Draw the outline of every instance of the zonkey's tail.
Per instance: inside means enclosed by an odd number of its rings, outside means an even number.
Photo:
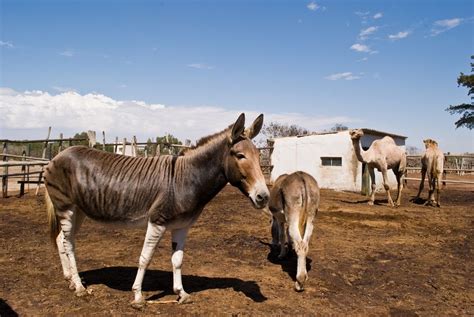
[[[50,237],[52,242],[55,247],[57,247],[56,243],[56,239],[60,232],[60,225],[59,223],[56,215],[54,206],[46,188],[45,192],[45,196],[47,211],[48,221],[50,232]]]

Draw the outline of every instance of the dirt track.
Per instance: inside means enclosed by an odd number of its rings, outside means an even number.
[[[280,262],[270,251],[269,219],[265,214],[252,208],[249,201],[229,185],[211,202],[189,234],[183,269],[183,285],[193,298],[192,304],[153,304],[146,307],[141,314],[181,315],[187,313],[203,315],[216,314],[248,315],[349,314],[355,313],[399,316],[474,315],[474,253],[474,190],[470,189],[446,189],[443,193],[443,208],[437,209],[407,202],[416,193],[413,186],[404,192],[402,208],[387,208],[384,194],[377,195],[378,205],[368,207],[365,198],[357,194],[324,190],[309,254],[309,278],[304,293],[293,292],[293,282],[296,266],[295,257]],[[130,290],[136,273],[136,267],[146,229],[121,229],[105,226],[86,220],[77,239],[77,257],[81,276],[93,295],[76,299],[63,280],[58,255],[49,243],[43,198],[29,194],[22,198],[0,199],[0,315],[76,314],[83,315],[137,315],[136,311],[129,304],[133,296]],[[170,255],[170,237],[167,233],[160,244],[145,278],[143,290],[148,299],[173,300]]]

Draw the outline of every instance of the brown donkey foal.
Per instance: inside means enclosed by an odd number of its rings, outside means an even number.
[[[290,237],[290,242],[297,255],[297,270],[295,286],[296,291],[303,291],[303,284],[308,278],[306,267],[306,258],[313,229],[313,221],[319,208],[320,198],[320,191],[317,181],[310,175],[301,171],[289,174],[284,174],[278,177],[273,186],[270,192],[269,208],[272,214],[272,245],[280,245],[280,253],[279,258],[285,257],[288,251],[286,244],[287,240],[287,230]]]
[[[182,285],[181,269],[183,260],[185,242],[189,229],[196,221],[207,203],[228,183],[240,189],[252,202],[255,208],[262,208],[266,206],[269,194],[259,163],[259,151],[251,141],[259,132],[263,123],[263,115],[259,116],[248,129],[245,129],[245,117],[242,113],[236,121],[225,130],[200,140],[195,147],[178,156],[165,155],[149,158],[129,157],[78,146],[68,148],[55,157],[46,167],[45,178],[49,221],[52,237],[57,245],[65,279],[70,282],[70,287],[79,296],[87,294],[79,276],[76,264],[74,237],[86,216],[100,222],[133,225],[147,225],[146,235],[139,261],[138,271],[132,289],[134,293],[133,307],[140,308],[146,303],[142,293],[142,282],[157,245],[167,230],[171,231],[172,243],[173,290],[178,296],[179,303],[187,302],[189,298]]]

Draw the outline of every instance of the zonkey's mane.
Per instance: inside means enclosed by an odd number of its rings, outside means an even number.
[[[183,149],[180,153],[179,155],[191,155],[189,154],[200,152],[201,149],[206,148],[213,145],[213,143],[216,143],[222,140],[223,137],[227,137],[228,134],[230,130],[233,126],[233,124],[231,124],[225,129],[221,131],[208,136],[203,137],[196,142],[196,145],[194,145],[188,148]]]

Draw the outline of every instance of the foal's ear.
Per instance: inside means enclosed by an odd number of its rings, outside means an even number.
[[[244,131],[245,127],[245,116],[242,112],[234,124],[232,128],[231,136],[231,142],[233,142],[239,139]]]
[[[263,125],[263,118],[264,118],[263,114],[260,114],[255,120],[249,128],[245,130],[245,135],[251,139],[252,139],[256,136],[257,136],[261,129]]]

